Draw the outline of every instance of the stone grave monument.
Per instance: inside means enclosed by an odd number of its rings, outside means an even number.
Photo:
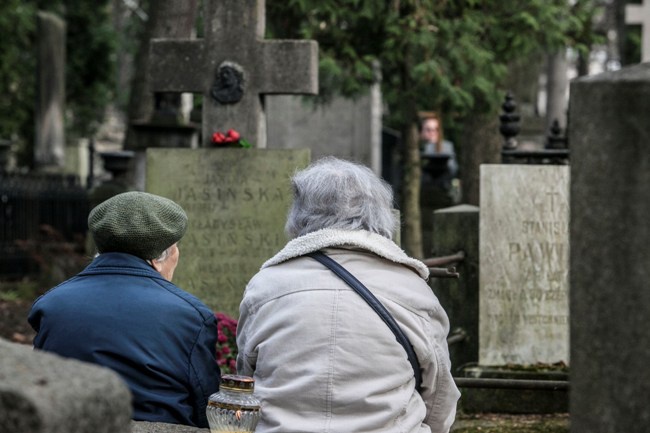
[[[310,148],[313,161],[325,156],[332,156],[361,163],[369,167],[378,175],[382,175],[382,143],[381,134],[382,100],[379,82],[370,86],[367,92],[354,99],[337,96],[325,105],[318,105],[309,97],[290,95],[273,95],[266,98],[267,132],[267,148],[275,149]]]
[[[33,349],[29,346],[15,343],[0,339],[0,428],[0,432],[13,433],[23,432],[38,433],[84,433],[88,432],[105,433],[127,433],[130,429],[132,412],[131,401],[131,394],[125,382],[114,372],[109,369]]]
[[[512,364],[525,365],[569,362],[568,316],[568,266],[569,168],[565,166],[541,165],[481,165],[480,266],[480,310],[479,365],[489,366]]]
[[[565,165],[486,165],[481,166],[481,186],[479,237],[479,351],[478,366],[464,369],[464,376],[486,378],[542,380],[566,380],[569,360],[568,256],[569,252],[569,167]],[[525,413],[567,412],[568,396],[562,391],[537,391],[503,390],[497,391],[487,389],[464,393],[464,408],[469,411],[483,411]]]
[[[650,62],[615,71],[572,81],[571,90],[569,137],[573,154],[571,169],[571,250],[570,254],[571,314],[571,433],[647,432],[650,424],[650,406],[646,403],[650,390],[650,289],[650,120]]]
[[[317,69],[317,44],[312,41],[268,41],[263,39],[265,23],[265,2],[261,0],[246,1],[232,0],[219,1],[205,0],[204,5],[205,37],[198,40],[153,40],[151,46],[151,74],[153,91],[203,93],[202,122],[202,149],[147,149],[146,190],[175,200],[185,208],[190,218],[190,226],[181,246],[182,259],[175,275],[175,283],[200,297],[215,310],[238,316],[239,303],[246,284],[263,263],[285,244],[284,223],[291,200],[290,177],[295,170],[306,167],[310,160],[309,150],[266,150],[266,122],[262,95],[290,93],[316,94],[318,88]],[[213,133],[234,129],[258,149],[213,148],[211,141]]]
[[[259,269],[262,264],[284,246],[287,240],[284,234],[284,226],[292,197],[290,178],[293,172],[309,165],[309,150],[225,149],[147,149],[146,191],[167,197],[179,203],[187,212],[189,219],[188,231],[180,243],[180,261],[173,278],[176,284],[199,297],[211,308],[237,317],[243,291],[248,281]]]
[[[202,147],[210,147],[212,134],[218,130],[225,131],[232,128],[240,132],[244,138],[259,148],[266,148],[266,123],[262,94],[317,94],[318,47],[315,41],[264,40],[265,18],[265,0],[242,1],[238,0],[205,0],[204,5],[205,37],[198,40],[165,39],[153,40],[151,46],[150,70],[152,82],[152,90],[168,92],[190,92],[203,94],[202,129]]]
[[[34,150],[34,162],[37,169],[48,171],[61,171],[65,164],[65,129],[64,120],[65,80],[65,53],[66,23],[54,14],[46,12],[38,12],[38,54],[36,119],[36,134]]]

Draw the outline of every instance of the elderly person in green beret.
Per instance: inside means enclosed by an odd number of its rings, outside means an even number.
[[[37,333],[34,342],[35,348],[107,367],[120,374],[129,386],[133,396],[133,416],[135,420],[181,424],[208,428],[205,411],[210,394],[219,390],[220,372],[215,359],[217,329],[213,312],[198,299],[174,285],[171,281],[179,259],[178,243],[185,233],[188,222],[187,216],[179,205],[166,198],[142,192],[128,192],[114,196],[95,207],[88,216],[89,229],[99,253],[84,271],[50,290],[34,302],[28,320]]]

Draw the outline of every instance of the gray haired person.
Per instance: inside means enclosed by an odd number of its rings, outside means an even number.
[[[292,238],[283,249],[265,263],[247,286],[241,303],[237,339],[239,350],[237,365],[239,374],[253,376],[263,409],[257,432],[368,432],[366,431],[448,433],[454,420],[459,392],[452,378],[446,338],[449,330],[448,318],[426,281],[430,273],[423,263],[406,255],[391,239],[397,225],[392,208],[391,188],[365,166],[331,157],[319,160],[293,177],[294,200],[286,225],[287,234]],[[321,251],[344,267],[371,291],[386,308],[409,339],[419,363],[422,382],[419,388],[405,351],[377,313],[339,277],[307,254]]]

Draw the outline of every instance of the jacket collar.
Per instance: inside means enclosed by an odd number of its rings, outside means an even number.
[[[352,231],[332,229],[323,229],[299,237],[289,241],[283,249],[262,265],[262,269],[313,252],[330,247],[355,247],[367,250],[384,258],[409,267],[416,271],[425,281],[429,276],[429,271],[427,266],[417,259],[410,257],[391,240],[378,234],[363,230]]]
[[[79,275],[84,275],[104,273],[119,274],[135,274],[148,277],[164,279],[161,274],[154,269],[148,262],[136,256],[126,253],[111,252],[98,255],[93,260]]]

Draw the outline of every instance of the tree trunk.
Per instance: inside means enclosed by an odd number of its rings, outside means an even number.
[[[410,122],[404,128],[402,132],[403,142],[402,146],[403,152],[403,156],[402,160],[403,166],[402,193],[402,246],[407,253],[413,257],[418,258],[423,258],[423,250],[421,220],[420,196],[421,188],[421,160],[420,156],[418,126],[416,122]]]
[[[499,132],[498,112],[491,113],[477,114],[468,117],[463,124],[463,130],[460,140],[460,153],[459,158],[462,193],[462,202],[464,203],[478,206],[480,202],[480,164],[495,164],[500,163],[500,154],[503,139]]]

